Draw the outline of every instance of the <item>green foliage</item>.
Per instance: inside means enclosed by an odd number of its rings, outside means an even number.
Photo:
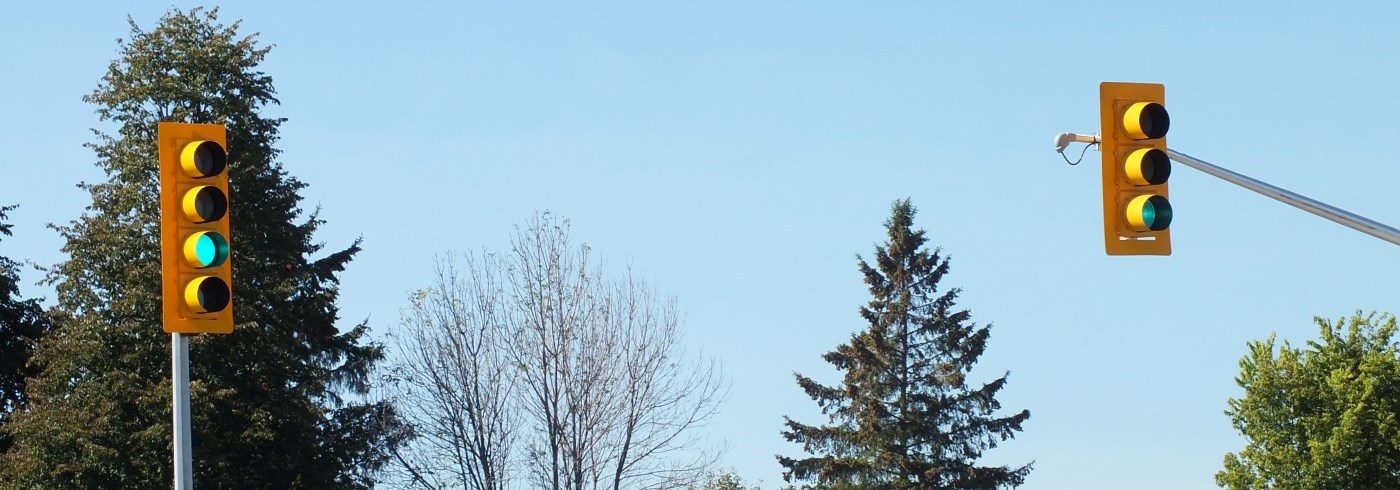
[[[0,424],[4,423],[9,414],[22,409],[26,403],[25,392],[26,379],[37,375],[37,371],[29,362],[38,340],[52,328],[36,299],[21,299],[18,284],[19,278],[17,270],[19,263],[0,255]],[[0,235],[11,236],[11,225],[4,223],[7,214],[14,206],[0,207]],[[10,446],[9,436],[0,431],[0,454]]]
[[[284,172],[274,148],[281,119],[261,117],[259,110],[276,102],[271,78],[256,69],[270,50],[238,32],[239,24],[220,25],[216,9],[168,12],[152,31],[143,30],[132,20],[130,38],[119,42],[119,54],[96,89],[83,99],[96,105],[101,120],[116,125],[116,135],[95,131],[97,140],[91,144],[107,180],[79,186],[91,193],[92,203],[78,220],[57,229],[66,240],[67,261],[51,269],[50,280],[57,285],[56,331],[43,339],[35,358],[43,372],[29,387],[30,408],[6,421],[15,445],[0,459],[0,488],[159,488],[171,485],[170,336],[161,330],[156,124],[161,121],[225,124],[228,130],[235,333],[197,336],[191,341],[191,390],[195,480],[200,488],[365,488],[384,461],[385,445],[396,444],[402,432],[389,405],[357,403],[366,390],[367,373],[383,356],[379,346],[365,343],[366,324],[342,332],[336,327],[338,274],[359,250],[358,243],[315,259],[322,247],[312,238],[321,220],[301,213],[298,192],[305,185]]]
[[[798,373],[797,382],[830,419],[832,425],[808,425],[785,418],[784,437],[815,456],[801,459],[778,456],[786,482],[814,482],[805,488],[838,489],[988,489],[1019,486],[1031,469],[1031,464],[1013,468],[976,466],[982,451],[1013,437],[1030,414],[1025,410],[1003,417],[993,415],[1001,406],[994,396],[1006,384],[1008,374],[980,386],[968,387],[966,375],[984,351],[990,330],[971,323],[970,312],[954,308],[959,289],[950,289],[937,296],[938,284],[949,270],[949,259],[925,249],[925,232],[911,230],[915,210],[907,199],[895,202],[887,224],[888,242],[876,247],[874,267],[858,257],[859,266],[873,299],[859,311],[869,325],[823,358],[845,374],[841,386],[826,386]]]
[[[743,480],[736,473],[732,472],[714,473],[707,474],[704,480],[697,485],[690,485],[687,490],[759,490],[759,486],[748,487]]]
[[[1359,314],[1332,322],[1322,318],[1314,319],[1320,328],[1320,340],[1309,341],[1306,348],[1294,348],[1286,341],[1278,347],[1274,338],[1249,343],[1249,354],[1240,360],[1241,373],[1235,380],[1246,391],[1242,398],[1229,400],[1227,412],[1234,426],[1250,442],[1242,451],[1225,455],[1223,470],[1216,475],[1217,485],[1236,490],[1287,489],[1400,489],[1400,376],[1400,358],[1394,338],[1398,324],[1394,315]]]

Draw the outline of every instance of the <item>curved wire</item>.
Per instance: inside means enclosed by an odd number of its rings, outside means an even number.
[[[1076,160],[1072,162],[1065,156],[1063,152],[1060,153],[1062,157],[1071,166],[1079,164],[1081,162],[1089,147],[1099,144],[1100,143],[1089,143],[1091,144],[1086,144],[1080,155]]]

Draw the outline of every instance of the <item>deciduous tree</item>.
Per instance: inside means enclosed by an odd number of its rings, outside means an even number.
[[[692,485],[686,490],[761,490],[758,486],[750,486],[734,472],[711,473],[707,474],[702,482]]]
[[[1274,336],[1249,344],[1249,353],[1240,361],[1241,373],[1235,380],[1244,390],[1243,397],[1229,400],[1226,413],[1248,442],[1241,451],[1224,456],[1224,469],[1216,474],[1217,485],[1234,490],[1295,489],[1328,490],[1400,489],[1400,356],[1394,339],[1398,323],[1393,315],[1359,314],[1333,322],[1317,317],[1320,336],[1299,349],[1285,341],[1279,346]]]
[[[680,318],[674,299],[661,296],[631,272],[610,277],[590,255],[589,247],[571,242],[568,221],[546,213],[529,220],[512,238],[510,254],[469,257],[465,276],[451,274],[417,298],[405,326],[407,339],[423,339],[419,346],[405,346],[404,364],[395,370],[410,391],[400,392],[399,403],[409,409],[419,438],[407,452],[431,451],[427,463],[408,467],[409,479],[424,487],[488,489],[525,487],[559,490],[623,490],[682,489],[699,479],[712,462],[714,453],[701,446],[697,430],[716,413],[722,394],[722,380],[714,364],[687,358],[680,345]],[[470,476],[484,473],[487,466],[505,469],[504,461],[521,461],[523,476],[508,484],[499,478],[490,484]],[[445,479],[417,478],[433,468],[469,468]]]
[[[25,388],[28,378],[37,375],[37,370],[29,363],[38,342],[52,327],[36,299],[24,299],[20,296],[18,267],[19,262],[0,255],[0,428],[11,413],[22,409],[25,404]],[[4,222],[7,213],[16,206],[2,206],[0,210],[0,235],[8,236],[12,234],[11,225]],[[9,436],[0,430],[0,453],[4,453],[10,444]]]
[[[415,436],[410,443],[393,451],[404,487],[430,489],[504,490],[510,488],[515,472],[522,417],[518,390],[520,370],[506,348],[514,312],[504,289],[503,277],[510,269],[498,254],[468,255],[460,264],[451,254],[438,259],[433,285],[414,294],[409,308],[405,310],[393,346],[398,355],[386,384],[388,397],[396,403]]]

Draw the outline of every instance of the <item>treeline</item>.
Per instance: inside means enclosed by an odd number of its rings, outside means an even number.
[[[20,293],[17,260],[0,256],[0,489],[161,488],[172,482],[170,372],[160,310],[156,124],[162,121],[223,124],[228,131],[233,257],[234,333],[196,336],[191,345],[191,383],[196,485],[202,488],[355,489],[378,486],[427,489],[734,490],[756,489],[731,472],[715,472],[721,453],[704,431],[728,392],[716,360],[689,356],[680,341],[683,327],[677,301],[631,271],[607,271],[570,235],[569,220],[545,212],[525,220],[515,231],[508,250],[439,255],[435,279],[411,296],[387,346],[371,341],[367,323],[342,326],[337,306],[340,275],[361,249],[358,241],[327,250],[314,236],[323,221],[301,208],[302,184],[278,160],[279,120],[261,113],[279,102],[270,76],[258,70],[271,48],[218,19],[218,9],[174,10],[147,31],[135,21],[97,87],[83,98],[115,132],[98,132],[90,145],[106,180],[81,186],[92,198],[83,215],[59,227],[66,260],[45,270],[57,296],[49,309]],[[789,489],[999,489],[1023,485],[1034,465],[982,466],[982,453],[1020,434],[1031,412],[1002,406],[997,399],[1011,373],[981,383],[967,378],[992,336],[956,303],[960,290],[944,284],[952,262],[914,223],[916,208],[908,199],[893,202],[882,242],[854,264],[869,293],[850,339],[821,356],[842,375],[834,384],[796,373],[794,382],[823,412],[825,421],[774,420],[774,435],[796,444],[795,455],[775,455]],[[1227,457],[1216,482],[1226,488],[1400,488],[1400,367],[1393,316],[1359,314],[1335,322],[1320,320],[1321,340],[1296,348],[1270,339],[1250,345],[1238,381],[1245,395],[1228,403],[1228,416],[1251,443]],[[10,237],[9,207],[0,207],[0,237]]]

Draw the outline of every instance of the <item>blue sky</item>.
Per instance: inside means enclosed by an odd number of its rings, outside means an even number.
[[[276,47],[261,68],[274,78],[282,104],[266,114],[288,118],[280,145],[287,170],[308,184],[304,203],[328,221],[319,237],[335,248],[363,236],[365,250],[343,275],[342,311],[347,325],[367,317],[378,332],[393,331],[411,290],[428,285],[435,253],[505,246],[513,225],[544,209],[572,219],[575,235],[615,266],[629,264],[678,298],[686,314],[686,347],[716,357],[732,380],[731,398],[708,432],[731,447],[723,464],[772,489],[782,480],[773,454],[800,454],[780,437],[782,415],[818,422],[817,410],[791,380],[794,370],[830,382],[838,378],[819,357],[863,326],[855,311],[867,298],[854,262],[880,239],[891,201],[909,196],[920,211],[916,221],[954,261],[946,285],[963,288],[961,304],[994,330],[974,380],[1012,373],[1000,399],[1008,410],[1032,410],[1022,435],[987,454],[989,463],[1037,462],[1024,489],[1210,489],[1225,453],[1243,447],[1223,413],[1247,342],[1274,333],[1298,343],[1317,335],[1311,317],[1395,309],[1398,248],[1178,165],[1171,181],[1174,256],[1110,258],[1103,253],[1097,152],[1072,168],[1050,149],[1055,133],[1096,131],[1098,83],[1107,79],[1165,83],[1172,148],[1392,225],[1400,224],[1391,141],[1400,130],[1394,3],[1265,4],[1080,2],[519,2],[480,3],[244,2],[223,6],[222,17]],[[163,1],[75,5],[34,2],[7,6],[0,27],[0,204],[17,203],[0,255],[49,265],[62,260],[60,238],[43,225],[74,220],[90,201],[74,184],[103,178],[85,144],[102,125],[80,97],[94,88],[127,31],[126,16],[149,28],[172,3]],[[53,296],[26,271],[24,293]]]

